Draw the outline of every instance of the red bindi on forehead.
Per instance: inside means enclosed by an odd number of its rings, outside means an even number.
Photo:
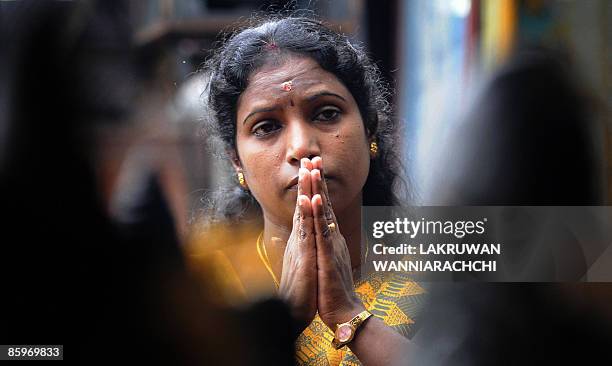
[[[244,92],[240,95],[238,103],[238,110],[248,114],[258,108],[270,109],[274,106],[278,107],[278,103],[282,103],[289,107],[294,107],[300,104],[301,98],[323,88],[327,91],[344,96],[348,99],[350,95],[342,84],[334,75],[323,69],[311,58],[291,57],[281,64],[264,64],[260,69],[255,71],[250,75],[248,84]]]
[[[287,92],[292,90],[293,87],[293,83],[290,79],[289,81],[283,82],[281,85],[281,90],[282,90]]]

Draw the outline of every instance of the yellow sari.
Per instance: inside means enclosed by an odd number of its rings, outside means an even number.
[[[256,240],[259,230],[215,230],[204,236],[195,238],[187,248],[187,257],[192,271],[200,275],[201,279],[214,288],[220,302],[226,305],[241,305],[254,301],[275,296],[277,289],[272,277],[257,253]],[[423,304],[425,291],[421,286],[401,273],[371,273],[355,283],[355,291],[370,312],[407,338],[411,338],[416,330],[416,319]],[[347,346],[337,350],[332,345],[334,334],[317,315],[312,322],[300,335],[296,341],[296,359],[298,365],[362,365]]]

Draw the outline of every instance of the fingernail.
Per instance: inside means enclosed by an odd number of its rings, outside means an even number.
[[[313,165],[314,164],[316,163],[318,166],[319,164],[319,168],[323,167],[322,166],[322,158],[319,156],[312,158]]]

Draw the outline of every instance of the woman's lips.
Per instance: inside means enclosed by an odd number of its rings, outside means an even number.
[[[287,186],[287,188],[285,189],[292,191],[297,191],[299,177],[297,176],[293,178],[292,178]],[[330,176],[326,176],[325,179],[327,185],[331,179],[332,181],[334,178]]]
[[[294,176],[289,182],[289,183],[286,188],[289,190],[297,190],[297,186],[299,178],[299,176]]]

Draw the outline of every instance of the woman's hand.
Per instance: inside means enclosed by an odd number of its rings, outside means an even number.
[[[312,170],[310,171],[312,195],[311,204],[316,245],[317,275],[318,279],[317,304],[319,315],[325,324],[334,331],[336,324],[346,322],[365,309],[364,305],[355,294],[350,257],[346,242],[339,229],[338,223],[333,211],[326,183],[324,179],[322,161],[321,157],[315,157],[312,161]]]
[[[282,273],[279,288],[279,296],[289,304],[293,316],[300,323],[300,332],[308,326],[315,316],[317,309],[317,258],[313,215],[311,205],[312,189],[310,171],[312,164],[309,159],[302,159],[298,182],[298,192],[295,211],[293,219],[293,227],[284,253]]]

